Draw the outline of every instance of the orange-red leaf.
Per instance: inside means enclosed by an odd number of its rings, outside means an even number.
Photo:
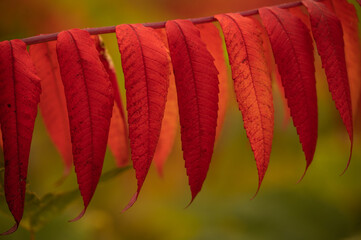
[[[272,145],[273,136],[274,116],[272,93],[272,83],[266,58],[264,54],[262,35],[260,26],[255,19],[237,14],[231,13],[229,14],[215,15],[221,25],[225,38],[226,45],[232,72],[232,77],[234,81],[234,87],[239,108],[243,116],[244,126],[254,154],[257,166],[259,178],[259,182],[258,189],[259,189],[268,166]]]
[[[219,31],[216,26],[212,23],[207,23],[203,24],[196,25],[200,31],[202,41],[205,43],[208,50],[211,54],[215,60],[214,63],[219,73],[218,77],[219,81],[219,96],[218,113],[216,135],[216,140],[217,140],[221,132],[223,125],[226,113],[228,100],[228,73],[223,48],[222,39],[220,36]]]
[[[201,39],[199,30],[189,20],[175,20],[166,22],[166,30],[176,83],[181,131],[182,149],[192,194],[192,201],[200,191],[207,174],[213,152],[216,130],[218,106],[218,72],[214,64],[214,60]]]
[[[3,140],[5,173],[4,186],[4,190],[7,203],[16,223],[10,230],[2,234],[10,234],[16,230],[23,216],[25,196],[26,182],[28,166],[28,161],[33,130],[41,91],[40,80],[36,73],[35,69],[26,48],[26,44],[20,40],[13,40],[0,42],[0,121]]]
[[[71,134],[73,158],[76,173],[80,191],[83,198],[84,205],[84,209],[75,220],[80,219],[85,212],[97,186],[102,170],[108,135],[114,100],[113,93],[113,88],[108,75],[100,59],[94,42],[87,31],[77,29],[73,29],[68,31],[64,31],[58,34],[57,43],[57,55],[66,98]]]
[[[361,49],[359,37],[358,20],[357,14],[354,6],[345,0],[334,0],[332,1],[334,8],[334,10],[338,18],[340,19],[343,31],[343,36],[345,47],[345,56],[348,75],[350,87],[353,116],[355,116],[360,113],[361,101],[361,69],[360,65],[361,61]]]
[[[296,127],[302,147],[306,157],[306,170],[313,160],[317,139],[318,119],[314,61],[312,40],[308,29],[301,21],[286,10],[274,7],[270,8],[263,8],[259,9],[260,16],[269,36],[275,59],[281,77],[294,125]]]
[[[325,70],[329,87],[329,90],[335,103],[336,107],[339,112],[350,137],[351,145],[350,158],[351,158],[353,142],[353,130],[352,111],[349,82],[347,72],[345,57],[342,27],[340,22],[336,15],[330,11],[328,9],[323,3],[307,0],[302,3],[307,7],[309,14],[311,23],[311,27],[314,38],[317,45],[317,49],[322,61],[322,65]]]
[[[104,67],[108,74],[113,87],[115,104],[114,103],[108,139],[108,143],[109,147],[115,158],[117,166],[120,167],[128,165],[129,161],[129,149],[128,132],[123,106],[119,89],[116,75],[113,63],[111,58],[107,51],[101,38],[98,34],[93,36],[97,49],[99,53],[99,57]]]
[[[140,24],[127,25],[118,25],[116,28],[116,34],[118,42],[119,50],[121,54],[122,64],[125,80],[130,143],[133,166],[136,172],[136,176],[138,183],[137,192],[124,210],[132,206],[136,200],[140,191],[147,174],[152,161],[159,138],[166,100],[169,82],[169,55],[165,46],[155,31]]]
[[[69,122],[63,84],[61,78],[56,52],[56,41],[32,45],[29,48],[30,55],[36,68],[37,73],[41,80],[42,93],[40,96],[40,101],[39,106],[45,125],[50,137],[61,155],[65,166],[64,175],[69,174],[73,162]]]
[[[163,177],[163,171],[164,165],[173,147],[178,128],[178,114],[177,95],[174,76],[173,72],[173,68],[171,62],[169,62],[170,68],[169,82],[169,86],[166,105],[160,134],[159,139],[154,156],[153,160],[159,175]],[[158,29],[156,30],[166,47],[168,48],[168,43],[166,34],[165,29]]]

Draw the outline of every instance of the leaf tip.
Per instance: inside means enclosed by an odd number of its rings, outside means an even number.
[[[133,196],[127,205],[121,212],[122,213],[123,213],[133,206],[137,199],[139,194],[139,191],[137,191]]]
[[[250,200],[252,200],[258,195],[260,188],[261,187],[264,175],[263,173],[263,175],[259,175],[259,180],[258,187],[255,194],[253,196]]]
[[[347,164],[345,168],[341,174],[339,175],[342,176],[343,176],[349,167],[351,161],[353,149],[353,141],[351,140],[350,154],[349,157]]]
[[[17,221],[10,229],[5,232],[1,233],[0,236],[3,236],[8,235],[13,233],[17,230],[19,225]]]
[[[74,222],[79,220],[84,216],[86,209],[85,207],[80,214],[76,217],[74,219],[67,221],[70,222]]]
[[[185,208],[186,210],[189,206],[190,208],[190,206],[193,202],[195,198],[195,196],[192,196],[192,198],[190,202],[189,202]]]
[[[301,181],[302,181],[305,176],[309,166],[310,166],[310,162],[308,162],[306,166],[305,170],[301,177],[297,182],[298,185]]]
[[[159,177],[163,179],[164,177],[163,166],[160,164],[156,164],[156,169]]]

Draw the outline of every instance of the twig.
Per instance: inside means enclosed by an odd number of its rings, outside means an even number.
[[[58,33],[53,33],[51,34],[47,34],[20,39],[23,41],[28,45],[29,45],[46,42],[56,40],[57,38]],[[106,26],[108,27],[88,28],[83,29],[87,31],[92,35],[96,35],[100,34],[113,33],[115,32],[116,26]],[[189,20],[196,24],[206,23],[216,21],[216,20],[213,15],[208,17],[195,18],[187,19]],[[289,8],[297,7],[302,5],[302,1],[298,1],[294,2],[277,5],[277,7],[278,7],[286,9]],[[162,22],[144,23],[143,25],[147,27],[151,27],[156,29],[158,28],[162,28],[164,27],[166,22],[164,21]],[[237,12],[240,14],[244,16],[249,16],[258,14],[258,9],[254,9],[252,10],[245,11],[241,12]]]

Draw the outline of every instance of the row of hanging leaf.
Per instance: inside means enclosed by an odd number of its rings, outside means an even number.
[[[99,37],[92,37],[84,30],[73,29],[59,33],[56,41],[31,46],[28,54],[25,43],[20,40],[5,41],[0,43],[0,120],[5,160],[5,194],[7,203],[16,223],[6,234],[16,231],[23,214],[29,152],[38,103],[50,136],[64,159],[66,175],[70,170],[73,161],[85,209],[74,220],[78,219],[84,214],[95,191],[101,173],[107,142],[119,167],[128,164],[128,131],[133,165],[138,183],[136,192],[126,209],[136,201],[153,159],[160,173],[164,163],[172,147],[177,128],[178,110],[180,123],[183,154],[193,200],[202,188],[212,156],[215,139],[219,134],[225,113],[227,101],[227,72],[222,46],[222,40],[216,27],[211,23],[196,26],[188,20],[174,20],[166,22],[165,29],[155,30],[139,24],[126,24],[115,27],[125,80],[128,126],[126,122],[114,68]],[[286,10],[274,7],[258,9],[262,24],[254,18],[232,13],[214,16],[222,28],[228,53],[237,101],[243,116],[244,126],[256,159],[260,186],[268,166],[273,138],[274,115],[271,80],[271,73],[276,71],[281,78],[278,82],[284,94],[306,158],[306,170],[312,161],[316,146],[318,121],[316,88],[313,47],[310,28],[326,73],[330,92],[349,135],[352,153],[353,135],[353,117],[352,112],[356,112],[360,94],[360,50],[357,29],[358,21],[354,7],[345,0],[318,2],[307,0],[302,2],[309,14],[309,20],[300,9]],[[277,66],[273,63],[271,50]]]

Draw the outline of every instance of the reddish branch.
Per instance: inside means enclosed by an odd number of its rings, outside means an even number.
[[[58,33],[54,33],[50,34],[47,34],[20,39],[23,41],[28,45],[29,45],[56,40],[57,38]],[[83,29],[87,31],[92,35],[94,35],[110,33],[114,33],[115,31],[116,26],[106,26],[108,27],[89,28]],[[195,24],[197,24],[206,23],[216,21],[216,19],[212,16],[207,17],[196,18],[188,19]],[[277,5],[278,7],[288,9],[286,8],[291,8],[301,6],[302,2],[300,1],[296,1],[298,2],[294,2]],[[158,28],[162,28],[164,27],[166,22],[164,21],[162,22],[144,23],[143,25],[147,27]],[[258,9],[254,9],[252,10],[244,11],[238,13],[244,16],[249,16],[258,14]]]

